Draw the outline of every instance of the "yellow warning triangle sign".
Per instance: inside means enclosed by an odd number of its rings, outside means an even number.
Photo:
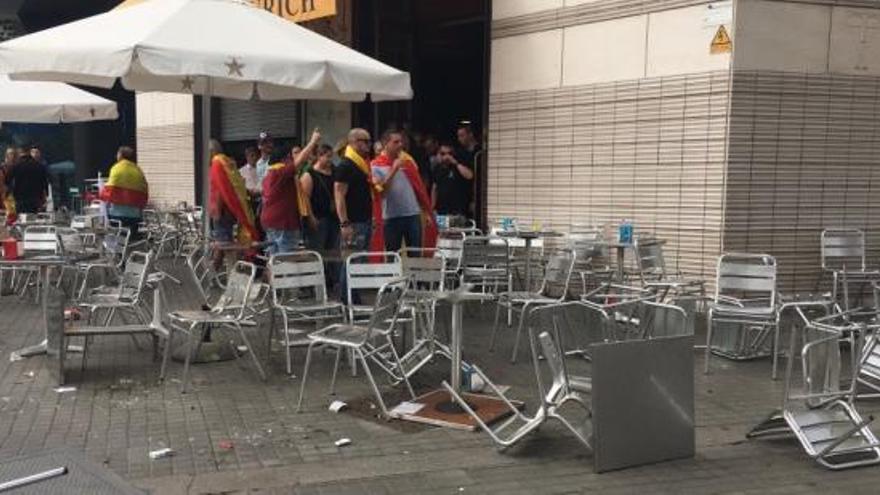
[[[724,25],[721,25],[714,36],[710,46],[710,54],[730,53],[732,50],[732,41]]]

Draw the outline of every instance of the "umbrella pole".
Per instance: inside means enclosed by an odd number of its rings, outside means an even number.
[[[201,189],[202,193],[203,223],[204,233],[206,242],[210,242],[210,237],[211,229],[209,211],[210,185],[210,173],[212,157],[210,155],[211,123],[212,115],[211,103],[213,92],[213,82],[211,77],[206,76],[206,88],[204,93],[201,98],[201,142],[203,162],[204,169],[201,175],[202,185]]]

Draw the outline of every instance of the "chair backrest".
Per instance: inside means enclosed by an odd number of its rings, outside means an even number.
[[[449,268],[456,271],[461,267],[461,261],[465,235],[463,232],[441,232],[437,240],[435,255],[443,256],[449,264]]]
[[[634,242],[634,246],[637,265],[642,282],[662,280],[665,279],[667,274],[663,249],[665,242],[654,238],[645,238],[637,237]]]
[[[640,301],[638,310],[636,310],[638,331],[636,336],[641,339],[645,339],[688,335],[692,335],[693,330],[688,324],[688,316],[684,309],[676,305],[647,301]]]
[[[130,238],[130,229],[123,227],[110,227],[102,240],[102,247],[106,256],[114,261],[119,267],[124,262],[127,251]]]
[[[848,228],[837,228],[833,229],[825,229],[821,234],[821,261],[823,270],[832,271],[847,269],[853,271],[864,270],[866,266],[865,255],[865,236],[861,230]]]
[[[216,280],[216,274],[213,268],[209,249],[203,245],[196,245],[186,255],[186,264],[201,299],[202,304],[209,305],[209,295]]]
[[[406,292],[408,285],[408,279],[405,277],[398,277],[390,280],[380,287],[368,322],[368,330],[364,334],[364,338],[362,342],[366,342],[370,340],[374,333],[387,333],[392,331],[396,324],[402,300]]]
[[[132,251],[128,256],[120,279],[118,295],[121,298],[136,302],[140,300],[152,266],[153,256],[153,252],[148,252]]]
[[[538,339],[546,365],[550,368],[551,378],[551,386],[544,394],[542,398],[545,405],[554,404],[560,393],[568,393],[570,389],[568,374],[564,361],[564,356],[561,350],[549,332],[545,331],[538,334]]]
[[[752,301],[751,307],[775,307],[776,301],[776,290],[777,264],[775,258],[769,255],[763,254],[726,253],[719,257],[717,268],[715,301],[719,302],[726,297],[732,297],[738,299],[748,299]]]
[[[393,252],[358,252],[348,256],[346,262],[347,301],[352,301],[353,290],[378,290],[385,285],[403,276],[403,269],[400,254]]]
[[[575,230],[574,229],[565,237],[565,246],[575,252],[578,262],[585,263],[589,263],[592,259],[606,256],[603,236],[601,230],[597,229],[581,229]]]
[[[444,283],[447,275],[450,271],[445,258],[438,248],[403,248],[401,254],[403,273],[410,281],[411,286],[420,290],[440,291],[444,290]]]
[[[236,312],[236,319],[240,320],[244,318],[250,299],[249,298],[256,275],[256,266],[251,263],[243,261],[237,261],[233,267],[228,271],[226,286],[222,294],[216,303],[211,307],[213,312],[223,313]]]
[[[59,251],[66,255],[78,253],[84,253],[90,247],[94,247],[94,234],[81,232],[72,227],[57,227],[56,232],[59,244]]]
[[[294,297],[300,300],[303,292],[301,289],[312,288],[315,302],[323,303],[327,302],[327,293],[323,259],[319,253],[314,251],[297,251],[297,252],[278,254],[271,257],[269,263],[270,285],[272,292],[273,304],[280,305]]]
[[[575,265],[576,255],[572,250],[565,249],[553,252],[547,261],[544,271],[543,281],[539,292],[544,295],[550,297],[555,297],[561,300],[565,298],[567,294],[573,271]]]
[[[507,240],[503,238],[486,237],[478,236],[471,236],[464,239],[462,254],[462,268],[502,268],[509,271],[510,254]]]
[[[55,227],[39,225],[37,226],[31,226],[26,228],[23,235],[23,248],[25,253],[33,255],[54,255],[60,253],[60,247]]]

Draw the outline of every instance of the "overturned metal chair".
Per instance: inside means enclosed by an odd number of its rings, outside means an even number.
[[[874,417],[863,418],[854,407],[859,366],[851,367],[850,376],[843,380],[850,385],[841,389],[842,366],[840,344],[843,339],[854,339],[853,349],[861,349],[865,327],[864,323],[853,323],[846,311],[816,318],[809,316],[804,307],[796,306],[797,320],[791,331],[789,350],[791,356],[799,356],[802,364],[801,385],[803,393],[795,393],[796,375],[793,371],[795,359],[789,359],[787,363],[781,409],[774,412],[747,434],[748,438],[795,436],[808,456],[828,469],[837,470],[861,466],[880,464],[880,443],[869,427]]]
[[[572,404],[580,406],[588,418],[591,410],[581,391],[576,390],[571,382],[565,365],[563,352],[557,340],[547,331],[540,333],[537,338],[546,364],[550,371],[552,383],[545,390],[538,367],[539,359],[534,339],[530,339],[538,384],[540,403],[532,416],[525,414],[520,407],[507,398],[497,385],[491,381],[479,367],[473,365],[474,372],[482,378],[495,396],[502,400],[510,411],[511,416],[495,427],[491,427],[484,422],[458,392],[444,380],[442,385],[454,399],[480,426],[490,437],[498,449],[502,451],[516,444],[529,435],[537,430],[550,418],[562,424],[587,450],[591,451],[590,435],[583,426],[577,426],[562,411],[563,405]]]

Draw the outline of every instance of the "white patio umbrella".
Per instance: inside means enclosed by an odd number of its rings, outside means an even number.
[[[241,0],[152,0],[11,40],[0,44],[0,73],[9,73],[13,79],[50,80],[110,87],[118,80],[129,90],[175,92],[239,99],[279,100],[284,99],[313,99],[361,101],[369,94],[374,101],[412,98],[409,75]],[[202,122],[211,122],[209,98],[203,98]],[[210,125],[203,126],[202,147],[207,158]],[[202,192],[206,204],[209,185],[208,174],[204,172]]]
[[[55,82],[11,81],[6,75],[0,75],[0,122],[39,123],[69,123],[99,120],[113,120],[118,118],[117,106],[114,102],[66,84]]]

